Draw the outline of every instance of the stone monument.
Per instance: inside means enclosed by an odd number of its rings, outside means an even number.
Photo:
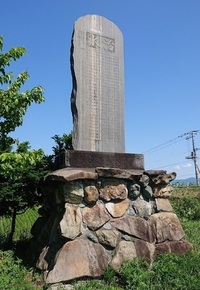
[[[191,244],[184,239],[184,232],[178,219],[170,203],[169,198],[173,192],[173,188],[169,183],[176,178],[176,172],[168,173],[162,170],[158,171],[144,169],[144,159],[142,154],[130,154],[124,153],[124,122],[123,61],[123,55],[122,34],[114,24],[103,17],[90,15],[79,18],[75,25],[71,49],[71,61],[73,81],[73,87],[71,99],[74,124],[74,150],[67,150],[57,158],[56,170],[46,175],[40,183],[44,198],[42,207],[38,211],[40,215],[31,230],[32,238],[29,249],[29,261],[44,273],[45,282],[49,284],[70,282],[75,279],[102,277],[108,265],[118,273],[124,261],[139,257],[145,258],[151,265],[157,255],[164,253],[184,253],[192,248]]]
[[[96,15],[87,15],[80,18],[75,22],[71,45],[71,63],[72,81],[73,85],[71,97],[71,104],[73,119],[73,146],[75,150],[125,153],[124,120],[124,68],[123,45],[123,36],[120,30],[115,24],[103,17]]]

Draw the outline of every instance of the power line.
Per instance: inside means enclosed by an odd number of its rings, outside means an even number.
[[[156,146],[150,149],[145,151],[143,154],[146,153],[146,155],[154,153],[161,150],[165,148],[173,145],[183,140],[183,138],[187,140],[192,139],[192,150],[191,155],[186,157],[186,159],[191,159],[192,161],[193,159],[195,172],[196,184],[199,185],[199,181],[198,174],[200,174],[200,170],[197,164],[197,158],[198,160],[197,154],[197,150],[200,150],[200,148],[196,148],[195,145],[195,140],[194,138],[200,130],[194,130],[182,134],[175,138]],[[180,163],[176,163],[167,165],[161,167],[157,167],[157,169],[162,168],[173,166],[184,163],[186,162],[178,162]],[[167,158],[167,156],[164,157]],[[155,163],[155,160],[154,161]]]
[[[151,159],[149,159],[151,163],[156,163],[164,160],[173,158],[174,156],[178,157],[176,156],[186,156],[184,155],[188,153],[188,151],[183,151],[185,152],[177,152],[179,153],[175,152],[167,155],[162,155],[161,158],[156,159],[153,157],[152,156],[153,160],[151,162]]]
[[[171,164],[169,164],[164,166],[160,166],[154,169],[159,169],[173,166],[186,163],[184,160],[183,162],[179,162]]]
[[[177,137],[170,140],[166,142],[160,144],[154,147],[143,152],[143,154],[148,154],[153,153],[159,150],[163,149],[176,143],[182,140],[178,140],[181,139],[189,134],[189,132],[182,134]]]

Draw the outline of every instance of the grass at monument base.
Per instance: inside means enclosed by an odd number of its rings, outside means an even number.
[[[193,247],[192,251],[184,255],[167,254],[156,260],[151,268],[144,260],[136,259],[125,263],[118,276],[112,269],[107,268],[103,279],[89,279],[85,281],[73,281],[72,284],[76,290],[91,290],[96,289],[103,290],[107,289],[109,290],[136,289],[140,290],[145,289],[157,290],[164,289],[186,289],[195,290],[199,289],[200,273],[200,219],[198,215],[200,212],[200,187],[183,187],[179,188],[175,188],[175,192],[171,200],[172,205],[179,218],[185,232],[185,239],[192,243]],[[43,282],[43,276],[36,273],[30,267],[23,265],[23,261],[16,256],[14,248],[3,252],[2,247],[0,249],[0,289],[7,290],[52,289]],[[19,243],[31,237],[30,231],[31,227],[38,216],[38,208],[28,210],[23,214],[17,216],[16,230],[14,238],[14,244]],[[10,228],[10,219],[0,217],[0,239],[1,246]],[[56,289],[65,289],[62,284]]]

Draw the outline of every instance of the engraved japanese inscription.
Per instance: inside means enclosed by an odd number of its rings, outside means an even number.
[[[115,48],[115,40],[112,38],[107,37],[98,35],[98,34],[93,33],[89,32],[86,32],[86,42],[88,46],[96,48],[99,47],[99,48],[101,47],[105,50],[112,52],[114,52]]]

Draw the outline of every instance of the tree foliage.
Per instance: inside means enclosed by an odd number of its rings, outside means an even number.
[[[66,150],[73,150],[72,141],[72,136],[71,132],[70,134],[65,134],[65,133],[61,136],[57,135],[57,134],[52,137],[53,141],[54,140],[56,144],[57,145],[53,146],[53,152],[55,156],[59,155],[61,153]]]
[[[38,202],[38,183],[40,178],[48,169],[48,164],[42,149],[36,150],[31,150],[28,142],[21,143],[10,136],[10,133],[18,127],[22,125],[24,116],[28,108],[33,102],[40,103],[44,101],[43,90],[42,86],[37,86],[32,89],[21,92],[22,87],[29,78],[28,71],[21,72],[15,79],[12,71],[7,72],[7,69],[10,65],[11,61],[16,61],[26,53],[25,48],[21,47],[12,48],[7,52],[3,54],[3,38],[0,37],[0,105],[1,103],[0,110],[0,215],[8,215],[12,217],[12,225],[10,237],[10,240],[12,240],[15,228],[16,214],[34,205]]]
[[[21,126],[23,122],[23,118],[28,108],[33,102],[40,103],[44,101],[43,90],[42,86],[37,86],[32,89],[21,92],[21,88],[24,83],[29,79],[29,75],[27,71],[23,71],[15,79],[12,71],[7,72],[6,70],[10,65],[11,61],[15,61],[20,58],[26,53],[26,48],[22,47],[11,48],[8,52],[4,53],[2,52],[3,48],[3,39],[4,38],[0,37],[0,85],[2,85],[2,88],[0,88],[0,137],[0,153],[5,151],[10,150],[10,146],[13,142],[13,139],[9,135],[10,132],[14,131],[17,127]]]
[[[17,150],[14,152],[0,154],[0,215],[11,216],[15,218],[13,215],[22,212],[28,208],[37,204],[38,204],[40,194],[38,188],[39,181],[42,175],[48,172],[48,163],[47,163],[42,150],[29,150],[28,142],[20,144]],[[19,147],[23,147],[23,151]]]

